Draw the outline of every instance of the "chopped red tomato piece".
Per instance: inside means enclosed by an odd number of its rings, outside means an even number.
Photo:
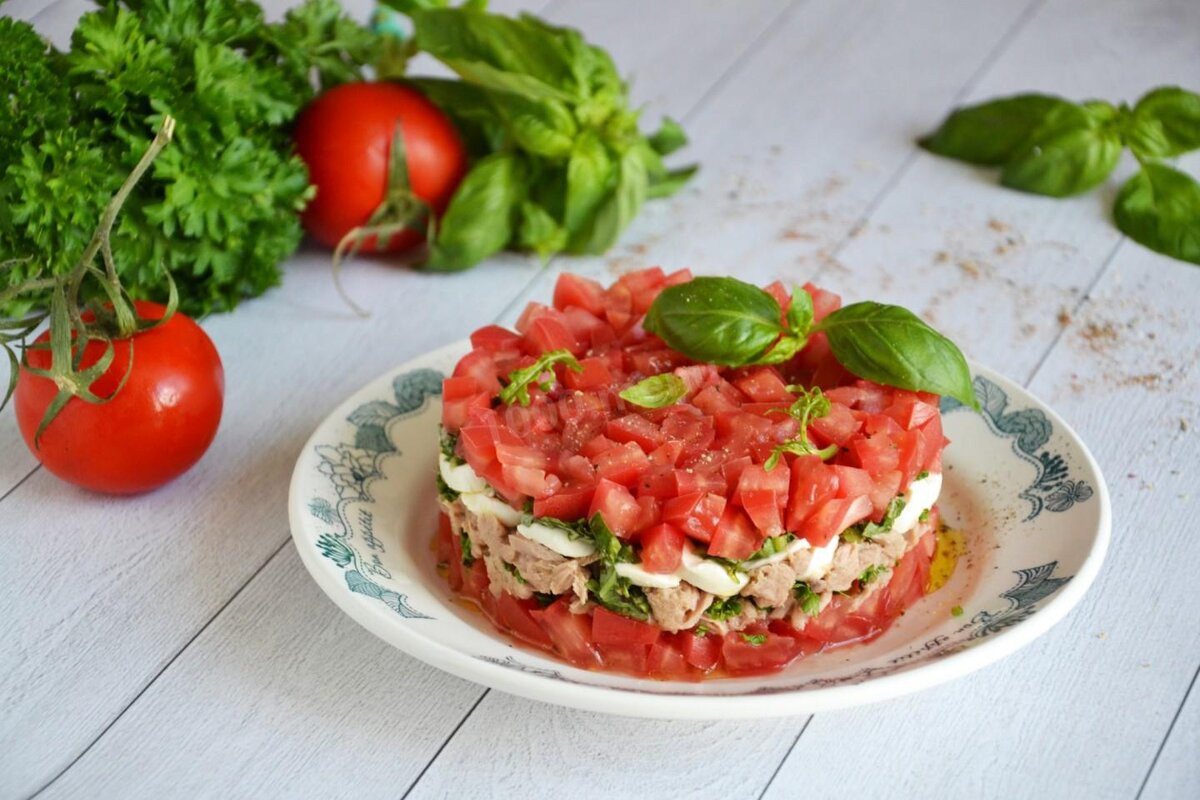
[[[603,286],[597,282],[582,276],[563,272],[557,279],[553,295],[553,303],[555,308],[565,312],[569,307],[578,307],[597,315],[602,314],[604,310],[604,299],[605,291]]]
[[[592,641],[600,645],[612,645],[633,644],[650,645],[655,643],[662,632],[657,626],[617,614],[597,605],[593,610],[592,625]]]
[[[682,531],[674,525],[664,523],[655,525],[642,533],[640,541],[642,547],[641,558],[643,566],[647,571],[659,573],[672,573],[681,567],[685,537]]]
[[[559,599],[543,609],[530,611],[531,616],[538,621],[552,641],[554,649],[571,663],[584,668],[601,666],[602,662],[599,653],[591,643],[591,620],[589,614],[574,614],[569,609],[569,603],[564,599]]]
[[[828,500],[809,517],[797,530],[798,535],[806,539],[815,547],[825,546],[832,538],[848,528],[866,519],[874,511],[869,497],[863,496],[854,498],[836,498]]]
[[[641,513],[641,509],[637,501],[625,487],[606,479],[602,478],[597,483],[591,506],[588,513],[589,518],[598,513],[600,514],[609,528],[617,537],[628,538],[636,529]]]
[[[761,547],[763,537],[745,513],[734,505],[727,505],[709,544],[708,553],[718,557],[743,561]]]

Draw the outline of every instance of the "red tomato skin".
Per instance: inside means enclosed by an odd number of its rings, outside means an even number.
[[[178,312],[163,325],[133,337],[134,364],[124,388],[109,401],[95,406],[73,397],[44,432],[35,446],[34,438],[46,408],[58,391],[54,383],[21,367],[13,402],[19,427],[29,449],[49,471],[65,481],[96,492],[125,495],[142,493],[166,484],[192,467],[210,446],[218,428],[223,408],[224,372],[217,350],[205,332],[191,319]],[[116,341],[113,364],[90,388],[97,396],[106,397],[114,393],[129,365],[130,340]],[[158,304],[138,300],[135,305],[139,318],[160,320],[166,308]],[[44,369],[50,366],[50,351],[30,348],[26,355],[30,366]],[[99,342],[90,342],[84,350],[83,366],[96,363],[104,348]],[[37,341],[47,341],[46,332]]]
[[[396,125],[400,125],[412,191],[431,206],[436,215],[444,211],[467,168],[467,155],[456,130],[444,113],[414,88],[387,82],[346,83],[323,93],[299,115],[294,133],[297,154],[304,160],[317,193],[300,216],[307,231],[325,246],[334,247],[354,227],[365,224],[385,197],[391,145]],[[406,230],[382,247],[371,238],[363,245],[363,252],[396,252],[422,242],[423,231]]]

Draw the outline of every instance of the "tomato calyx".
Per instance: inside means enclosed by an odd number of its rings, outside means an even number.
[[[34,312],[19,319],[0,321],[0,345],[8,355],[11,370],[9,384],[0,409],[12,398],[20,370],[52,381],[59,390],[47,407],[34,436],[35,445],[40,442],[41,435],[73,397],[92,404],[105,403],[121,392],[133,368],[133,337],[168,322],[178,306],[178,292],[170,273],[166,274],[170,294],[164,315],[156,320],[139,318],[132,298],[121,285],[111,247],[111,230],[129,194],[173,136],[175,119],[167,115],[145,153],[106,206],[97,227],[75,266],[65,274],[42,278],[37,268],[29,279],[0,293],[0,304],[25,293],[51,289],[50,309]],[[127,367],[114,390],[106,396],[97,395],[90,387],[110,369],[116,356],[116,340],[130,342]],[[32,367],[27,357],[29,349],[49,349],[51,356],[49,368]],[[27,344],[27,337],[46,321],[49,327],[49,344]],[[105,348],[94,362],[84,366],[84,352],[90,342],[101,342]],[[20,259],[0,264],[0,270],[24,261]],[[104,268],[96,266],[97,255],[101,258]],[[88,287],[87,298],[83,299],[85,283]]]
[[[332,260],[333,276],[336,289],[343,300],[361,317],[368,317],[368,312],[353,301],[344,289],[340,279],[341,265],[346,258],[353,258],[371,238],[386,245],[396,236],[407,230],[423,225],[425,229],[424,239],[427,246],[434,236],[434,215],[431,207],[412,190],[408,169],[406,149],[401,126],[397,121],[393,134],[388,163],[388,180],[384,198],[364,224],[350,229],[342,238],[335,249]]]

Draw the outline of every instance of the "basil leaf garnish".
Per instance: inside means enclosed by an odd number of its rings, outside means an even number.
[[[727,366],[741,366],[752,362],[765,354],[785,330],[780,321],[782,313],[779,304],[770,294],[755,286],[733,278],[721,277],[698,277],[688,282],[667,288],[656,298],[645,319],[644,327],[676,350],[700,361]]]
[[[923,391],[953,397],[978,410],[969,368],[963,355],[955,344],[903,307],[870,302],[860,302],[834,311],[812,330],[826,333],[834,355],[843,366],[855,375],[878,383],[915,391]]]
[[[1091,189],[1104,180],[1116,166],[1123,148],[1116,121],[1117,109],[1106,103],[1094,103],[1083,106],[1070,104],[1058,107],[1051,111],[1023,148],[1002,170],[1001,183],[1009,188],[1056,197],[1070,196]]]
[[[1200,148],[1200,95],[1177,87],[1163,87],[1148,93],[1140,99],[1133,109],[1127,135],[1129,146],[1136,155],[1143,158],[1170,158]]]
[[[1072,104],[1060,98],[1036,94],[1025,94],[995,100],[954,110],[936,131],[919,140],[920,147],[936,154],[980,165],[997,166],[1004,164],[1022,148],[1052,110]]]
[[[1200,183],[1186,174],[1162,164],[1147,163],[1142,170],[1125,184],[1118,195],[1114,211],[1114,218],[1121,231],[1136,241],[1153,250],[1178,259],[1200,264]]]
[[[687,395],[687,385],[683,379],[672,373],[666,373],[647,378],[623,390],[618,394],[621,398],[640,407],[656,409],[673,405]]]

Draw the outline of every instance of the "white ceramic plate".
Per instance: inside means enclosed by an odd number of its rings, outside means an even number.
[[[730,718],[793,715],[873,702],[936,685],[996,661],[1044,633],[1079,601],[1100,569],[1112,528],[1108,492],[1096,462],[1074,432],[1055,414],[1021,388],[987,370],[973,366],[976,389],[985,411],[978,415],[951,401],[943,405],[945,433],[952,441],[944,456],[943,520],[967,532],[968,550],[951,582],[916,605],[876,642],[811,656],[770,677],[712,679],[697,683],[655,681],[577,669],[548,655],[512,644],[481,615],[455,603],[446,582],[437,574],[431,542],[438,522],[435,484],[441,381],[468,347],[459,342],[396,368],[353,394],[318,427],[297,462],[290,489],[289,514],[294,543],[311,575],[335,603],[370,632],[413,656],[457,676],[524,697],[595,711],[658,718]]]

